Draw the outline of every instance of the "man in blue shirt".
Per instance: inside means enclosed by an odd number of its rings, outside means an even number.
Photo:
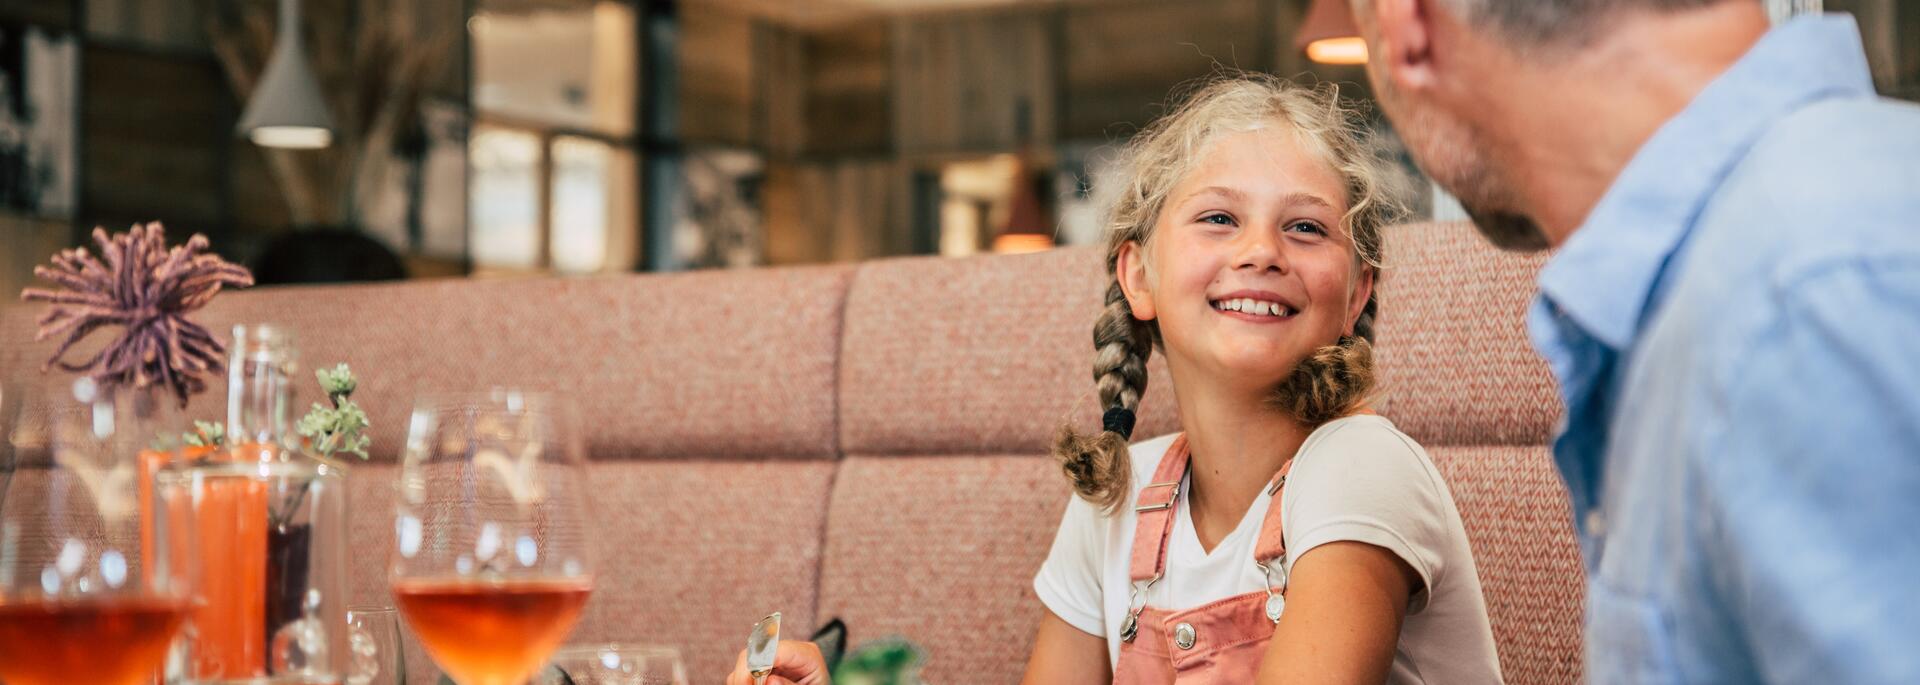
[[[1855,23],[1843,15],[1802,17],[1773,27],[1756,0],[1352,0],[1380,103],[1423,168],[1458,198],[1490,240],[1513,249],[1558,248],[1543,271],[1528,326],[1560,382],[1568,414],[1552,451],[1567,483],[1589,575],[1586,669],[1594,682],[1920,683],[1920,107],[1875,98]]]

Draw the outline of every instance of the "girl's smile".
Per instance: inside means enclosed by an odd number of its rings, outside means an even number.
[[[1262,324],[1278,323],[1291,320],[1298,312],[1298,307],[1279,294],[1262,290],[1239,290],[1211,300],[1214,309],[1231,318]]]

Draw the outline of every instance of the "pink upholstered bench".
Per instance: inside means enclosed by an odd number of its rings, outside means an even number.
[[[1028,256],[889,260],[860,265],[569,280],[415,282],[395,285],[270,289],[224,295],[202,317],[218,331],[240,321],[275,321],[291,327],[308,367],[345,361],[364,379],[359,395],[374,424],[374,460],[353,472],[356,600],[384,602],[395,457],[414,394],[495,384],[563,390],[580,408],[599,486],[601,580],[575,638],[680,645],[695,682],[714,682],[729,669],[750,623],[769,610],[782,610],[796,634],[833,615],[846,618],[855,641],[901,633],[928,648],[930,681],[1000,683],[1017,680],[1042,610],[1029,587],[1069,493],[1044,449],[1060,420],[1097,424],[1089,377],[1090,329],[1103,285],[1098,251],[1076,248]],[[1398,226],[1389,236],[1389,273],[1383,283],[1380,350],[1386,384],[1381,410],[1427,447],[1448,477],[1472,536],[1508,683],[1572,683],[1580,677],[1581,580],[1565,501],[1545,448],[1558,407],[1549,376],[1528,348],[1521,321],[1539,259],[1495,253],[1462,224]],[[34,311],[11,303],[0,312],[0,370],[8,379],[34,375],[51,347],[30,341]],[[1139,435],[1176,431],[1162,366],[1155,365]],[[217,384],[196,406],[209,419],[223,414],[224,384]],[[435,671],[416,646],[408,664],[420,683]]]

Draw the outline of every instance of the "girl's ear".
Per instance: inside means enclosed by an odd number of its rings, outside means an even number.
[[[1134,317],[1142,321],[1149,321],[1156,318],[1155,310],[1146,270],[1144,249],[1138,242],[1129,240],[1121,246],[1117,256],[1115,271],[1115,276],[1125,295]]]
[[[1377,268],[1368,265],[1362,264],[1361,272],[1350,295],[1344,335],[1355,335],[1355,328],[1368,300],[1372,296]]]

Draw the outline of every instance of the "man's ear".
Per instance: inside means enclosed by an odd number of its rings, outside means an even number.
[[[1355,332],[1355,326],[1374,290],[1377,269],[1372,267],[1363,265],[1362,271],[1357,280],[1350,296],[1344,334],[1352,336]]]
[[[1356,17],[1357,23],[1376,27],[1374,44],[1369,48],[1378,51],[1378,60],[1384,76],[1397,88],[1406,91],[1418,91],[1431,88],[1437,82],[1433,54],[1435,0],[1362,0],[1356,4],[1356,13],[1369,15]]]
[[[1147,273],[1144,248],[1137,241],[1128,241],[1121,246],[1117,256],[1116,269],[1116,278],[1124,293],[1135,318],[1142,321],[1153,320],[1157,316]]]

